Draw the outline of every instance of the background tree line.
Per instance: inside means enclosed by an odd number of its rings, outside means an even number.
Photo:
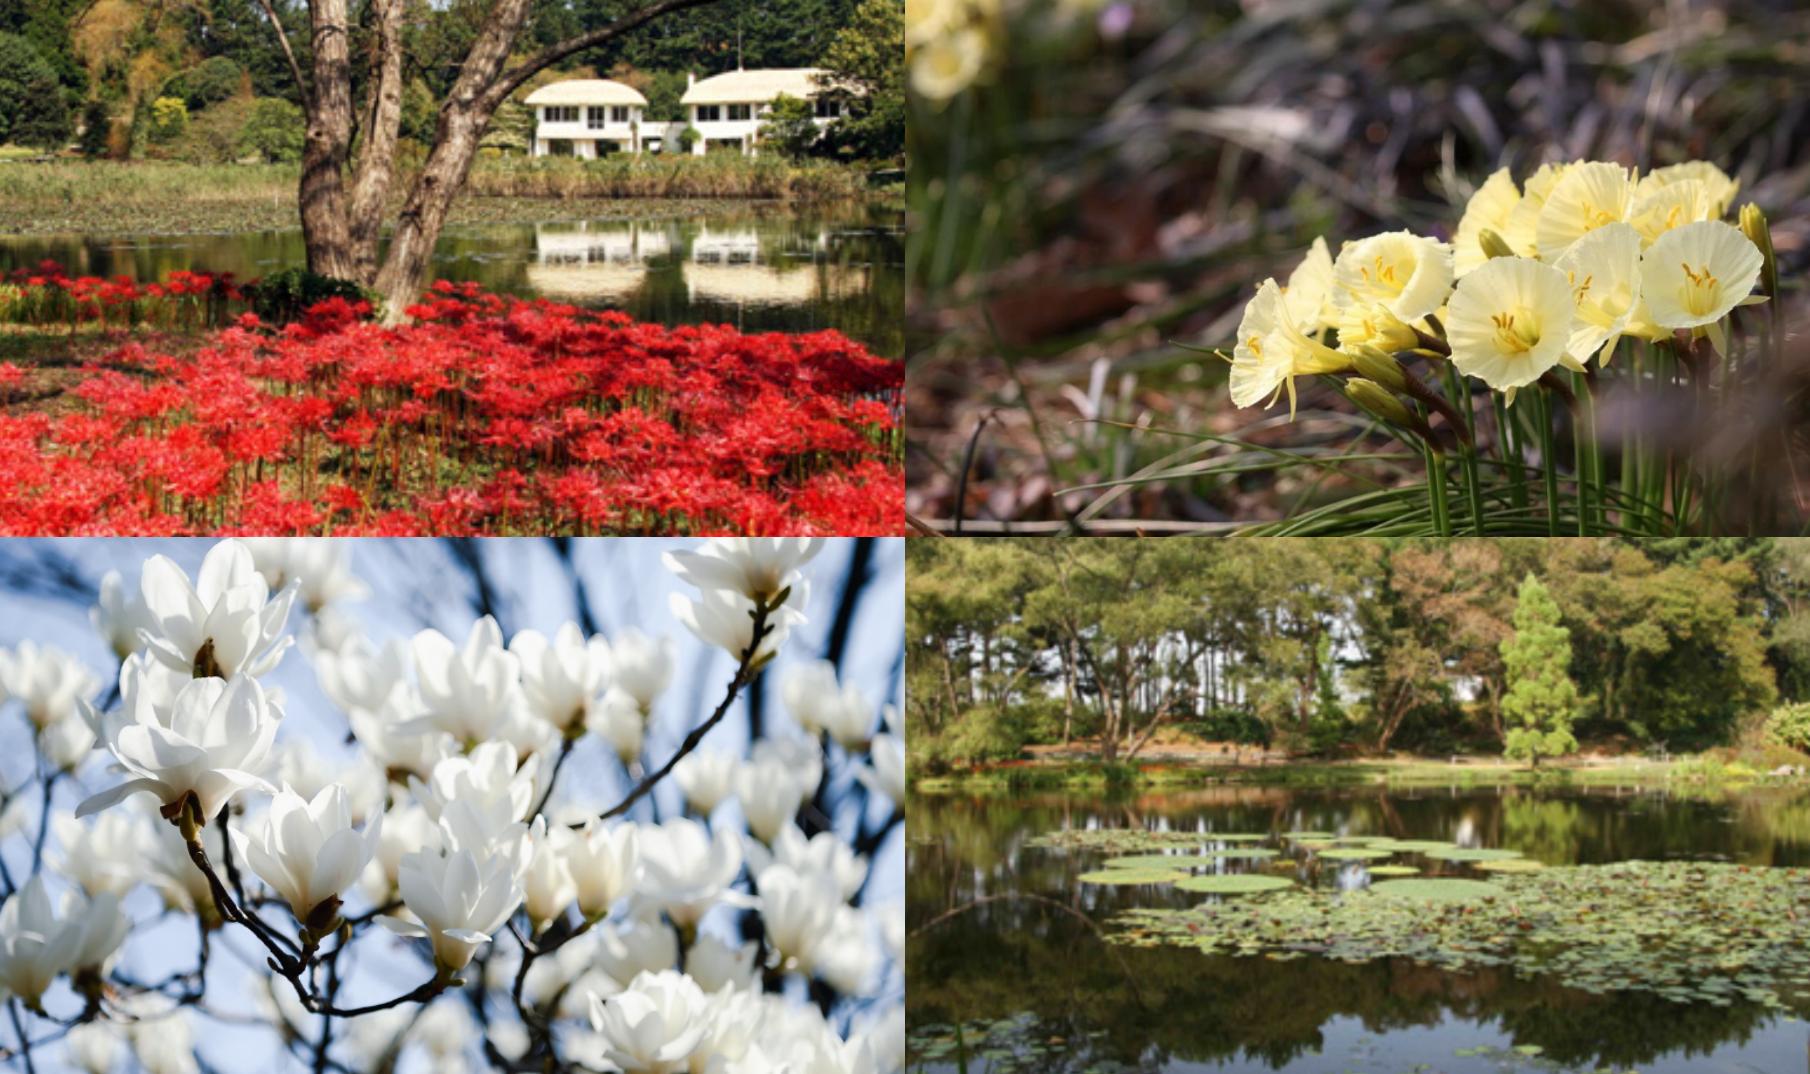
[[[1810,680],[1810,539],[1618,539],[1145,541],[1002,539],[910,542],[908,739],[915,774],[970,760],[1016,756],[1025,746],[1097,737],[1106,762],[1137,754],[1160,728],[1175,727],[1212,740],[1266,745],[1299,753],[1501,751],[1508,736],[1503,704],[1511,682],[1503,643],[1514,637],[1517,593],[1529,574],[1541,581],[1568,636],[1576,705],[1571,730],[1584,745],[1687,751],[1738,744],[1790,762],[1810,740]]]
[[[80,149],[88,156],[166,158],[213,164],[251,157],[290,162],[301,159],[303,94],[261,0],[0,0],[0,142],[61,151],[81,131]],[[737,68],[823,66],[840,77],[829,93],[842,99],[846,118],[821,139],[786,146],[793,153],[876,161],[896,157],[903,149],[903,0],[718,0],[708,6],[678,11],[595,48],[565,57],[527,84],[495,115],[483,143],[490,152],[527,152],[534,118],[519,99],[548,81],[574,77],[611,77],[633,84],[649,98],[649,120],[681,120],[687,72],[702,77]],[[400,155],[418,160],[432,142],[437,111],[451,89],[494,0],[406,0],[401,25],[405,40]],[[517,47],[525,53],[596,30],[636,9],[640,0],[537,0]],[[313,64],[306,0],[270,0],[270,10],[286,29],[303,72]],[[356,57],[376,49],[381,15],[372,0],[353,0],[351,54]],[[355,64],[354,96],[362,102],[368,90],[368,65]]]

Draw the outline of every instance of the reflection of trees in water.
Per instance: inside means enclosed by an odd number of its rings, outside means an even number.
[[[909,1018],[914,1025],[999,1020],[1029,1010],[1039,1020],[1031,1039],[1063,1038],[1070,1052],[1049,1056],[1049,1071],[1080,1071],[1107,1059],[1148,1071],[1172,1060],[1202,1062],[1247,1059],[1279,1066],[1324,1046],[1320,1028],[1334,1017],[1357,1018],[1371,1032],[1433,1026],[1450,1017],[1500,1025],[1519,1044],[1537,1044],[1547,1059],[1566,1065],[1640,1066],[1672,1052],[1691,1058],[1750,1038],[1772,1017],[1761,1005],[1674,1004],[1647,993],[1592,995],[1503,970],[1456,974],[1395,959],[1354,965],[1323,960],[1210,957],[1181,947],[1131,948],[1109,945],[1065,911],[1035,902],[1007,898],[955,916],[909,938]],[[1349,829],[1408,838],[1446,838],[1462,827],[1487,844],[1512,846],[1555,863],[1716,853],[1751,861],[1803,865],[1810,846],[1810,798],[1801,791],[1694,799],[1638,794],[1359,789],[1215,788],[1171,796],[1141,795],[1102,802],[1060,792],[1013,798],[914,797],[908,807],[907,896],[910,928],[981,896],[1021,891],[1043,893],[1101,922],[1130,907],[1197,905],[1201,897],[1164,889],[1079,885],[1075,876],[1098,866],[1101,855],[1024,846],[1032,836],[1063,827],[1134,827],[1191,831],[1203,819],[1218,831]]]
[[[903,357],[903,218],[868,206],[850,205],[797,211],[731,211],[711,216],[576,224],[466,226],[449,229],[438,242],[433,270],[437,278],[476,282],[499,293],[546,297],[576,305],[619,308],[641,320],[665,324],[728,323],[750,332],[838,329],[883,356]],[[97,239],[80,236],[31,236],[0,239],[0,272],[53,259],[76,274],[161,279],[178,270],[232,272],[242,281],[305,262],[299,230],[234,234]]]

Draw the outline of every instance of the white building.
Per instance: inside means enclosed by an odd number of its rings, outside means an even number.
[[[592,159],[612,151],[640,153],[650,140],[657,141],[660,131],[649,130],[645,138],[642,127],[646,98],[631,86],[612,80],[569,80],[548,84],[530,94],[524,102],[535,109],[537,125],[532,152],[535,157],[552,155],[555,143],[570,144],[570,155]]]
[[[814,77],[823,72],[815,68],[738,70],[693,81],[681,100],[691,126],[700,136],[691,149],[699,156],[712,149],[734,149],[750,156],[756,152],[762,121],[780,95],[815,101],[821,88]],[[820,128],[838,116],[836,101],[816,101],[816,122]]]

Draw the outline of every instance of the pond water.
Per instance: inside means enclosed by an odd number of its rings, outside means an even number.
[[[883,357],[903,357],[903,225],[901,214],[859,204],[803,211],[733,210],[703,216],[447,227],[439,242],[433,267],[436,278],[479,282],[492,291],[592,307],[622,309],[639,319],[666,324],[727,323],[749,332],[840,330]],[[157,280],[178,269],[234,273],[241,281],[305,263],[300,229],[230,234],[147,235],[99,238],[79,235],[0,236],[0,273],[52,259],[74,274]]]
[[[970,1074],[1237,1071],[1494,1074],[1506,1071],[1795,1072],[1810,1070],[1810,1009],[1795,999],[1780,1010],[1736,996],[1729,1003],[1677,1002],[1646,992],[1586,992],[1504,967],[1453,973],[1401,958],[1346,962],[1326,958],[1211,955],[1179,946],[1132,947],[1104,941],[1118,915],[1131,909],[1195,907],[1237,897],[1191,894],[1167,885],[1082,884],[1113,852],[1029,845],[1034,837],[1066,829],[1117,828],[1180,832],[1327,832],[1515,849],[1548,865],[1685,859],[1759,866],[1810,867],[1810,793],[1779,788],[1692,797],[1653,791],[1368,787],[1344,789],[1230,787],[1116,798],[1061,792],[1007,796],[918,794],[908,813],[908,1008],[913,1072],[936,1074],[959,1069],[951,1041],[961,1025],[961,1056]],[[1264,872],[1311,886],[1356,887],[1369,881],[1358,862],[1299,867],[1274,860],[1217,862],[1207,871]],[[1472,878],[1487,875],[1402,854],[1394,859]]]

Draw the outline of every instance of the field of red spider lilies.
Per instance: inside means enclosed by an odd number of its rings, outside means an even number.
[[[229,278],[181,273],[162,285],[68,277],[47,268],[0,283],[0,320],[70,328],[95,320],[110,329],[227,324],[190,354],[171,357],[132,339],[83,369],[73,405],[52,413],[17,400],[31,371],[0,363],[0,438],[0,531],[13,534],[372,533],[797,533],[894,534],[903,530],[900,406],[903,365],[874,357],[839,333],[745,335],[721,326],[665,327],[542,301],[525,302],[442,281],[400,328],[371,324],[367,305],[332,298],[281,329],[236,311],[243,298]]]

